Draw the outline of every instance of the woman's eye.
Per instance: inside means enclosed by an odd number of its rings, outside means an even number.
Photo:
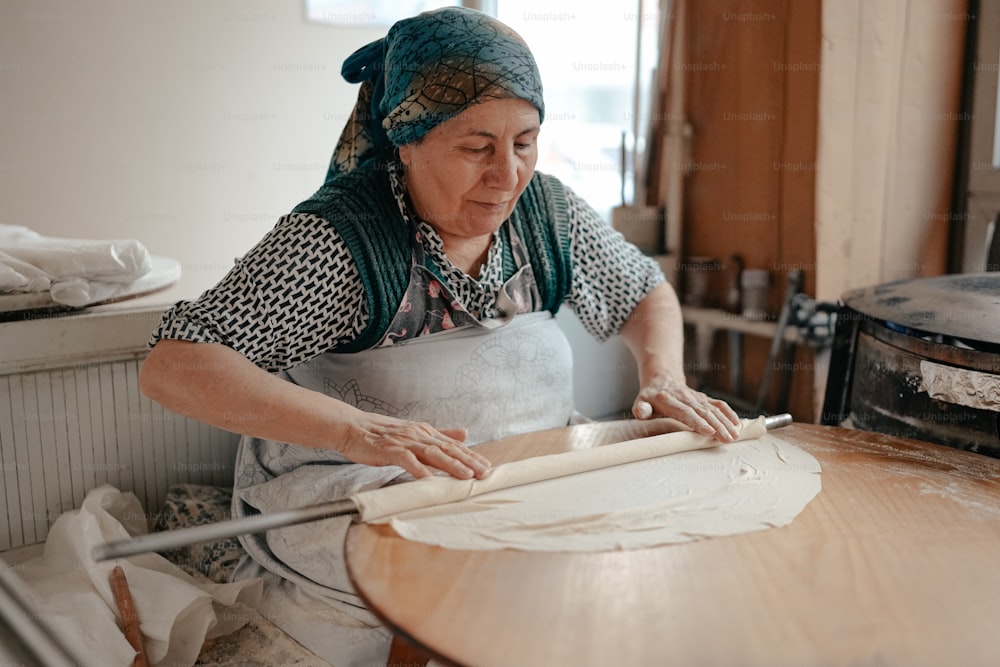
[[[476,147],[474,146],[468,146],[464,148],[469,152],[478,154],[487,152],[489,150],[489,146]]]
[[[522,151],[531,149],[534,145],[531,143],[516,143],[515,148]]]

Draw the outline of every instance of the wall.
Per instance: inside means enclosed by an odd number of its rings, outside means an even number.
[[[823,67],[816,194],[818,262],[817,290],[820,298],[836,299],[848,289],[945,272],[958,125],[964,35],[968,18],[966,0],[847,0],[823,5]]]
[[[195,295],[212,284],[287,210],[320,185],[333,147],[355,99],[357,89],[340,79],[339,64],[356,48],[380,36],[385,30],[306,24],[302,1],[235,0],[144,2],[45,0],[5,0],[0,6],[0,174],[0,223],[27,225],[46,235],[100,238],[139,238],[152,253],[177,258],[184,266],[180,285],[161,299]]]
[[[723,261],[729,254],[741,254],[747,267],[766,269],[775,274],[771,303],[776,308],[783,293],[782,273],[792,268],[806,269],[808,291],[814,274],[815,248],[812,223],[819,58],[819,1],[793,2],[758,0],[754,2],[691,2],[688,9],[687,114],[693,127],[692,155],[686,193],[683,246],[686,256],[711,256]]]
[[[684,158],[683,257],[708,256],[723,262],[733,253],[741,255],[747,266],[772,270],[771,310],[779,309],[787,270],[798,268],[805,272],[805,291],[823,301],[836,301],[847,289],[945,272],[959,109],[963,40],[969,14],[967,0],[706,0],[702,2],[680,0],[685,7],[683,61],[672,63],[670,76],[683,78],[683,113],[691,128]],[[825,383],[825,363],[804,352],[793,363],[792,413],[807,420]],[[766,359],[767,347],[760,340],[744,346],[744,374],[747,387],[756,387]],[[714,386],[725,386],[726,362],[722,345]]]

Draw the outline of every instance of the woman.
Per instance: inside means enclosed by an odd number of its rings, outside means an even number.
[[[566,425],[573,416],[569,345],[552,316],[563,303],[573,308],[591,333],[601,339],[619,332],[638,362],[641,386],[632,411],[636,417],[671,416],[697,431],[728,441],[735,437],[737,416],[727,405],[686,387],[682,365],[682,325],[676,296],[654,263],[628,244],[558,180],[535,172],[537,140],[545,110],[535,61],[522,39],[498,21],[472,10],[446,8],[398,22],[385,37],[359,50],[344,63],[344,77],[362,85],[355,111],[337,146],[325,184],[313,197],[296,207],[215,287],[195,301],[179,303],[163,317],[140,380],[145,393],[177,412],[244,435],[238,455],[233,511],[236,516],[333,499],[389,482],[405,471],[418,478],[441,471],[459,478],[484,477],[490,463],[467,445],[521,432]],[[336,519],[243,538],[248,554],[236,576],[263,576],[268,584],[264,613],[305,645],[339,665],[383,659],[388,637],[354,594],[338,557],[349,521]]]

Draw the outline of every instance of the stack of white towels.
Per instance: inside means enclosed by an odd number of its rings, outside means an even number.
[[[135,240],[121,240],[103,241],[45,237],[26,227],[11,225],[0,225],[0,293],[27,293],[48,292],[53,303],[75,307],[79,307],[112,298],[122,292],[128,285],[152,270],[152,259],[143,244]]]

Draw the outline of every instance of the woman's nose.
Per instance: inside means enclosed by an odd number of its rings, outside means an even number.
[[[513,151],[497,151],[490,163],[484,176],[486,184],[494,188],[506,190],[512,190],[516,187],[518,180],[518,162]]]

